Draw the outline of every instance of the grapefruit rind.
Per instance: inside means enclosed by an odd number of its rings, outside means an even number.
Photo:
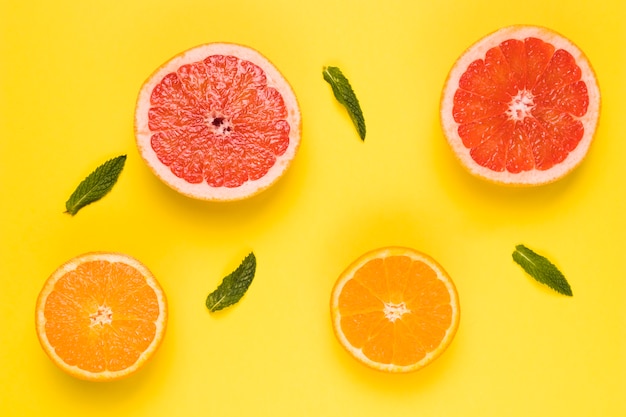
[[[173,189],[186,196],[206,201],[234,201],[248,198],[268,188],[282,177],[296,155],[301,139],[301,116],[297,99],[291,86],[273,64],[259,52],[251,48],[233,43],[211,43],[197,46],[175,56],[158,68],[144,83],[138,95],[135,116],[135,134],[137,146],[142,158],[156,176]],[[276,158],[276,162],[264,176],[256,180],[249,180],[238,187],[213,187],[204,182],[193,184],[173,174],[170,169],[159,161],[151,146],[152,133],[148,126],[148,115],[151,93],[167,74],[174,72],[183,65],[200,61],[212,55],[234,56],[240,59],[252,62],[264,71],[268,86],[277,89],[281,94],[288,110],[287,121],[290,127],[289,144],[285,152]]]
[[[531,186],[551,183],[563,177],[580,164],[587,154],[596,132],[599,118],[601,102],[600,91],[595,73],[589,61],[583,52],[567,38],[552,30],[541,26],[516,25],[502,28],[482,38],[467,49],[454,64],[447,77],[442,94],[440,109],[440,118],[444,135],[458,160],[471,174],[495,183],[514,186]],[[557,49],[562,49],[570,53],[574,58],[581,71],[581,80],[585,82],[588,91],[589,101],[587,112],[580,120],[584,128],[584,134],[578,145],[563,161],[546,170],[531,170],[518,173],[502,172],[497,172],[484,167],[473,161],[469,149],[465,147],[457,131],[458,125],[453,118],[453,105],[454,95],[461,77],[471,63],[477,59],[484,59],[486,52],[490,49],[509,39],[522,40],[529,37],[535,37],[552,44]]]
[[[53,273],[46,281],[38,297],[36,304],[36,314],[35,321],[38,339],[44,351],[54,364],[67,373],[77,378],[90,381],[114,381],[130,376],[142,368],[153,356],[160,346],[165,335],[168,317],[168,304],[164,291],[149,269],[135,258],[124,254],[112,252],[89,252],[71,259],[59,267]],[[57,281],[68,273],[74,270],[82,263],[98,260],[104,260],[112,263],[119,262],[129,265],[137,270],[146,278],[146,282],[155,292],[159,306],[159,315],[155,323],[156,328],[155,337],[150,344],[141,354],[134,364],[124,369],[116,371],[105,371],[96,373],[85,370],[77,366],[69,364],[57,354],[54,347],[47,338],[46,331],[45,305],[47,298],[53,290]]]
[[[343,348],[357,360],[367,366],[376,370],[392,373],[405,373],[419,370],[431,363],[440,356],[448,348],[455,336],[460,322],[460,307],[458,293],[453,281],[441,265],[429,255],[410,248],[398,246],[390,246],[372,250],[362,255],[354,261],[343,271],[333,287],[331,295],[331,319],[334,333]],[[450,304],[452,308],[452,321],[439,345],[435,350],[428,352],[422,360],[410,365],[401,365],[381,363],[372,360],[364,354],[363,350],[352,345],[341,329],[341,321],[342,317],[338,307],[339,298],[346,283],[352,279],[356,271],[363,267],[367,262],[377,258],[385,258],[391,256],[407,256],[414,260],[422,261],[432,268],[436,273],[438,278],[445,284],[450,296]]]

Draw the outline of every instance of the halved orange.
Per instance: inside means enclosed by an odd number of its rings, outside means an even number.
[[[331,316],[334,332],[341,345],[357,360],[374,369],[392,372],[407,372],[417,370],[429,364],[443,353],[453,340],[459,324],[460,314],[459,301],[455,285],[446,272],[433,258],[421,252],[405,247],[384,247],[366,253],[354,261],[339,277],[332,291],[331,302]]]
[[[168,314],[166,297],[161,287],[150,271],[139,261],[125,254],[115,253],[95,252],[81,255],[70,260],[58,268],[46,281],[39,295],[36,306],[36,330],[42,347],[51,360],[64,371],[78,378],[94,381],[107,381],[119,379],[137,371],[150,359],[160,345],[165,333]]]

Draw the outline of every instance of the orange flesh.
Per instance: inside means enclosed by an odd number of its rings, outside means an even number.
[[[363,353],[374,362],[404,366],[417,363],[439,346],[452,322],[453,316],[448,289],[431,268],[423,262],[404,256],[392,256],[382,259],[373,259],[356,272],[353,278],[346,283],[339,298],[342,331],[352,346],[362,349]]]
[[[165,76],[152,92],[149,114],[149,127],[152,132],[151,144],[160,161],[171,169],[172,173],[190,183],[200,183],[204,181],[212,187],[238,187],[247,181],[262,178],[275,163],[276,157],[281,155],[288,149],[290,126],[286,120],[287,112],[282,96],[276,89],[268,87],[266,77],[262,69],[250,62],[232,56],[212,55],[202,61],[181,66],[178,70]]]
[[[557,50],[550,44],[536,38],[528,38],[524,40],[507,40],[487,51],[485,58],[472,62],[462,76],[454,97],[453,118],[459,124],[458,132],[465,146],[470,149],[470,155],[479,164],[494,171],[517,173],[534,169],[546,170],[563,161],[583,137],[584,129],[579,119],[586,114],[589,98],[586,85],[581,79],[581,71],[571,54],[561,49]]]
[[[90,372],[116,371],[125,369],[134,364],[154,339],[156,332],[155,323],[159,315],[159,306],[156,293],[146,282],[145,278],[135,269],[123,263],[112,263],[105,261],[91,261],[82,264],[59,279],[48,296],[44,308],[46,336],[57,354],[64,362]]]

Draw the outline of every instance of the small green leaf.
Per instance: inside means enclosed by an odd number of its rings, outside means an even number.
[[[224,278],[216,290],[209,294],[206,300],[206,306],[212,312],[217,311],[236,303],[241,299],[248,289],[254,277],[256,268],[256,260],[255,255],[251,252],[242,262],[237,269]]]
[[[361,139],[364,141],[366,133],[366,127],[362,111],[358,100],[349,82],[339,68],[330,66],[323,68],[323,78],[331,85],[334,96],[347,110],[356,128]]]
[[[121,155],[107,161],[98,167],[81,182],[66,203],[66,212],[74,216],[81,208],[87,205],[99,200],[103,197],[110,191],[117,181],[126,161],[126,155]]]
[[[572,291],[570,286],[563,274],[559,271],[557,267],[546,258],[536,253],[523,245],[517,245],[512,255],[514,260],[530,275],[539,282],[544,284],[563,295],[572,296]]]

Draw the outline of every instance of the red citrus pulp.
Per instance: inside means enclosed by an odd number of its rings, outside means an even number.
[[[462,163],[472,174],[497,183],[515,185],[536,185],[552,182],[564,176],[580,163],[586,155],[596,130],[600,107],[600,94],[594,72],[582,51],[566,38],[546,28],[530,26],[513,26],[501,29],[483,38],[469,48],[457,61],[450,72],[443,91],[441,106],[441,118],[444,134],[452,149]]]

